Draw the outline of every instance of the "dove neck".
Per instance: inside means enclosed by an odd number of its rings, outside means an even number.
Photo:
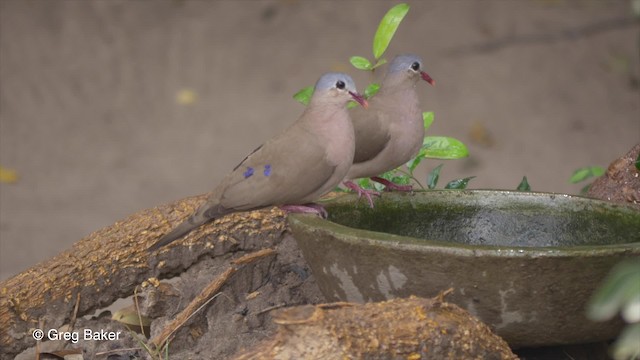
[[[312,97],[307,107],[307,111],[311,112],[318,111],[320,112],[328,110],[333,110],[342,108],[346,108],[345,100],[337,97],[333,98],[329,97],[325,97],[321,99],[317,99]]]
[[[351,125],[344,101],[328,101],[317,102],[311,101],[307,108],[303,117],[305,120],[302,125],[314,133],[328,133],[334,136],[348,130],[347,127]]]
[[[417,94],[415,90],[416,84],[412,81],[408,81],[406,80],[399,83],[391,83],[383,82],[379,92],[372,98],[386,99],[385,103],[396,103],[402,105],[402,104],[413,103],[418,101]]]
[[[382,82],[379,93],[387,93],[400,92],[414,89],[417,84],[418,78],[414,76],[408,76],[404,74],[392,74],[385,77]]]

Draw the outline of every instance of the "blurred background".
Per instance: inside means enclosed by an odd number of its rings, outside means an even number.
[[[4,170],[0,187],[0,281],[58,253],[86,235],[142,209],[208,191],[251,150],[289,125],[304,109],[291,96],[301,88],[313,84],[323,71],[351,72],[361,91],[372,80],[369,74],[352,68],[347,60],[354,54],[371,58],[372,39],[381,17],[396,2],[386,1],[143,1],[0,0],[0,164]],[[436,87],[418,84],[423,109],[436,112],[430,135],[446,135],[460,139],[470,148],[470,158],[445,162],[440,182],[476,175],[469,188],[514,189],[525,174],[534,190],[577,194],[582,186],[567,183],[574,169],[590,165],[606,166],[640,140],[640,29],[630,1],[581,0],[408,1],[411,7],[384,57],[411,51],[424,57],[426,71],[438,82]],[[421,178],[443,161],[425,161],[419,166]]]

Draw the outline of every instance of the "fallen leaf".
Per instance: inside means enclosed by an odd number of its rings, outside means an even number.
[[[197,93],[194,91],[190,89],[182,89],[180,90],[179,90],[176,96],[176,102],[181,105],[191,105],[195,103],[198,99]]]
[[[18,175],[16,171],[12,169],[5,168],[1,166],[0,167],[0,182],[3,183],[13,183],[17,182],[18,178]]]

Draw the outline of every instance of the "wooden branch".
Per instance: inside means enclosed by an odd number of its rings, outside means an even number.
[[[259,344],[254,348],[236,356],[235,360],[302,359],[495,359],[517,359],[504,340],[493,334],[487,326],[457,306],[442,301],[442,295],[432,299],[426,299],[414,297],[361,305],[345,303],[327,304],[315,306],[309,305],[294,307],[278,311],[273,315],[274,321],[279,327],[276,336]]]
[[[155,253],[149,253],[146,249],[161,236],[187,217],[204,201],[206,194],[177,201],[170,204],[141,211],[125,219],[91,234],[58,255],[0,283],[0,358],[11,358],[21,351],[36,344],[28,329],[38,328],[40,321],[48,329],[60,327],[71,319],[79,296],[77,316],[83,316],[109,304],[118,299],[132,294],[136,285],[149,278],[179,273],[197,261],[200,256],[206,254],[220,255],[237,251],[252,251],[265,247],[269,247],[281,240],[286,227],[284,212],[276,208],[246,213],[236,213],[217,220],[194,231],[181,240]]]

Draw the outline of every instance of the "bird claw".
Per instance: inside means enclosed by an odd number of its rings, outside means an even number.
[[[413,191],[413,189],[412,185],[399,185],[392,182],[386,179],[379,177],[371,177],[370,179],[385,186],[385,191],[392,191],[409,192]]]
[[[302,205],[283,205],[279,208],[288,213],[300,213],[315,214],[323,219],[327,219],[328,213],[322,205],[313,203],[310,203]]]
[[[309,203],[304,205],[307,206],[310,208],[315,210],[318,216],[319,216],[324,219],[327,219],[328,217],[328,213],[324,207],[322,205],[314,203]]]
[[[380,192],[374,190],[370,190],[364,189],[358,185],[351,181],[347,181],[343,183],[346,187],[357,193],[359,199],[360,198],[364,195],[364,196],[367,200],[371,208],[374,208],[374,204],[373,201],[372,196],[376,196],[380,197],[381,196]]]

